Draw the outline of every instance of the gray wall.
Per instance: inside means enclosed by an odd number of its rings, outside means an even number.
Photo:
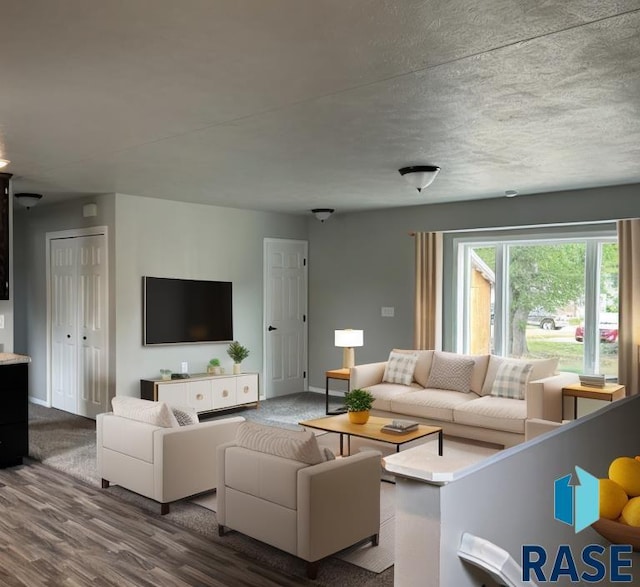
[[[47,396],[47,348],[46,233],[58,231],[97,226],[107,226],[109,233],[109,273],[113,276],[114,266],[114,198],[112,194],[85,198],[47,206],[44,197],[41,204],[29,210],[16,210],[16,226],[21,231],[16,237],[22,249],[20,253],[21,264],[16,279],[16,303],[19,307],[18,315],[20,319],[21,339],[21,346],[25,345],[23,338],[26,332],[26,348],[20,349],[32,357],[29,379],[29,396],[44,403]],[[89,203],[97,203],[98,215],[94,217],[84,218],[82,212],[83,205]],[[114,343],[113,312],[111,312],[109,347],[113,357]],[[111,380],[115,371],[115,366],[111,365]],[[111,287],[109,299],[113,299],[113,287]]]
[[[473,587],[480,584],[472,567],[460,561],[456,553],[464,531],[491,541],[509,552],[516,562],[521,563],[521,548],[523,544],[543,545],[552,561],[560,544],[569,544],[576,558],[587,544],[597,543],[608,547],[609,542],[589,527],[576,535],[573,528],[553,519],[553,481],[573,472],[576,464],[598,478],[607,477],[609,463],[618,456],[635,456],[640,445],[640,397],[636,395],[610,404],[590,415],[565,425],[550,433],[491,457],[453,481],[440,487],[411,480],[398,480],[397,517],[398,544],[417,544],[418,556],[408,556],[404,549],[396,548],[396,583],[406,585]],[[634,552],[631,572],[634,586],[640,584],[640,554]],[[556,584],[569,586],[569,581],[565,576]],[[577,560],[579,572],[588,570]],[[550,562],[545,568],[548,579],[551,566]]]
[[[356,363],[363,363],[385,360],[392,347],[410,348],[413,343],[414,257],[413,238],[408,235],[409,231],[446,231],[598,221],[640,217],[640,186],[633,185],[484,200],[446,204],[435,204],[373,212],[341,215],[339,211],[323,224],[309,220],[310,259],[309,272],[310,294],[309,328],[310,386],[324,389],[324,371],[341,366],[341,351],[333,346],[333,329],[348,327],[364,329],[364,347],[356,349]],[[395,318],[381,318],[381,306],[395,306]],[[427,189],[421,197],[428,201],[429,193]]]
[[[115,277],[116,323],[116,358],[117,364],[116,391],[118,395],[139,395],[139,379],[158,377],[161,367],[180,372],[181,361],[189,361],[189,372],[204,372],[210,358],[219,357],[227,372],[231,372],[232,362],[226,353],[227,344],[176,345],[144,347],[142,343],[142,276],[232,281],[234,300],[234,337],[249,349],[251,354],[243,363],[243,370],[262,373],[263,345],[263,239],[267,237],[307,240],[307,218],[299,216],[249,211],[117,194],[116,199],[116,273]]]

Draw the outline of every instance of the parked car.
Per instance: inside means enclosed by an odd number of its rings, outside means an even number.
[[[614,313],[602,313],[600,316],[599,330],[601,342],[605,342],[612,343],[617,341],[618,337],[618,316]],[[575,340],[582,343],[584,339],[584,325],[582,324],[576,328],[575,335]]]
[[[528,316],[527,323],[546,330],[557,330],[569,325],[569,322],[567,317],[560,314],[549,312],[539,309],[530,312]]]

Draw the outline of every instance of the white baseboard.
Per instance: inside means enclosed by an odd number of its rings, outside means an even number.
[[[31,396],[29,396],[28,400],[30,402],[41,406],[50,408],[51,404],[45,400]]]

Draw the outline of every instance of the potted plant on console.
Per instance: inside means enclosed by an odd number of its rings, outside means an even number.
[[[214,375],[220,375],[221,373],[221,367],[220,360],[217,358],[212,358],[209,362],[208,366],[207,367],[207,372]]]
[[[235,342],[230,343],[227,349],[227,353],[234,362],[233,371],[234,374],[241,374],[241,362],[249,356],[249,350],[245,347],[241,345],[238,341],[233,341]]]
[[[356,424],[364,424],[368,421],[370,413],[369,413],[374,401],[374,397],[369,391],[362,389],[354,389],[345,393],[345,405],[347,409],[350,422]]]

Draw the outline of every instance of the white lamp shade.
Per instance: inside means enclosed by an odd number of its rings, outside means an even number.
[[[335,330],[335,347],[359,347],[363,346],[363,330],[343,329],[345,330]]]

